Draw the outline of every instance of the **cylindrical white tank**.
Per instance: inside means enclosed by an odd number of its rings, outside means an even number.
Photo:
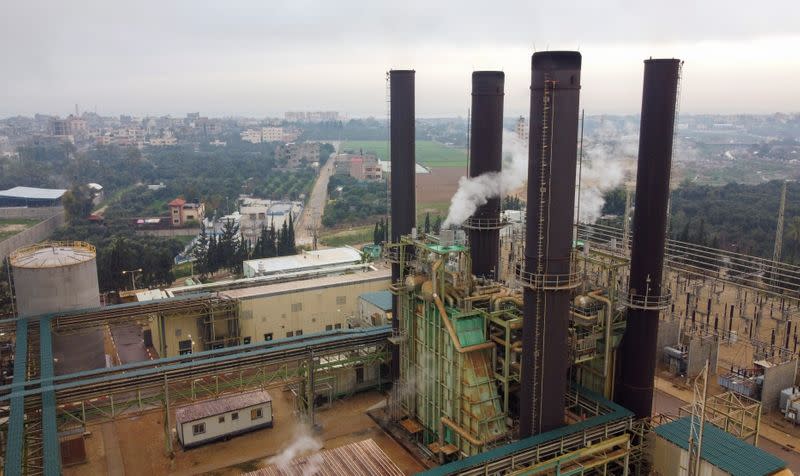
[[[100,298],[95,249],[92,245],[82,242],[47,242],[16,250],[10,256],[18,316],[30,316],[63,311],[100,307]]]

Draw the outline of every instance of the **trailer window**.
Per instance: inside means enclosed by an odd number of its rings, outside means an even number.
[[[220,424],[225,422],[225,416],[220,416],[218,419],[218,423],[220,423]]]
[[[204,434],[206,430],[205,423],[200,423],[198,424],[194,424],[192,428],[193,430],[193,435],[197,435]]]
[[[238,420],[239,417],[238,412],[235,412],[231,414],[231,420],[233,421]]]
[[[255,420],[259,419],[263,417],[263,413],[261,408],[251,409],[251,420]]]

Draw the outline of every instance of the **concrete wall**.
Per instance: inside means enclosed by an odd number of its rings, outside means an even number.
[[[657,340],[657,347],[656,352],[660,359],[663,354],[663,350],[665,346],[674,346],[678,343],[679,333],[679,321],[659,321],[658,335]]]
[[[12,267],[17,311],[20,316],[30,316],[53,312],[100,307],[100,296],[97,271],[96,259],[91,259],[84,262],[67,266],[47,268],[32,268]]]
[[[50,237],[55,230],[64,224],[65,220],[63,209],[58,214],[51,216],[43,221],[23,231],[0,242],[0,258],[4,258],[11,254],[14,250],[37,243]]]
[[[263,341],[265,334],[272,333],[273,339],[284,338],[290,331],[296,336],[299,329],[305,334],[325,331],[327,326],[334,328],[337,324],[347,329],[347,318],[357,314],[358,296],[364,293],[388,289],[389,279],[368,282],[349,283],[339,286],[306,290],[281,294],[275,294],[241,299],[240,305],[240,328],[242,337],[251,337],[252,342]]]
[[[693,336],[690,342],[689,347],[687,361],[687,377],[695,377],[701,373],[707,358],[709,362],[709,375],[716,375],[717,371],[717,358],[719,346],[718,338],[711,336],[702,337],[697,336]]]
[[[29,219],[44,218],[48,218],[63,212],[63,207],[0,207],[0,219],[15,218],[24,218]]]
[[[232,434],[244,432],[250,429],[272,423],[273,419],[271,402],[261,405],[257,405],[225,413],[221,415],[216,415],[201,419],[189,422],[185,422],[176,426],[179,440],[184,446],[188,446],[201,443],[208,440],[214,440]],[[205,422],[205,433],[197,435],[193,435],[193,425]],[[251,421],[251,410],[262,408],[262,417]],[[238,419],[233,421],[232,417],[232,413],[238,413]],[[224,421],[220,422],[220,417],[224,417]]]
[[[170,228],[166,229],[160,229],[150,230],[148,229],[136,230],[135,234],[141,236],[173,237],[180,236],[197,236],[200,232],[200,228]]]
[[[770,411],[778,408],[780,393],[783,389],[791,387],[794,385],[797,368],[797,360],[793,360],[776,366],[765,369],[764,380],[762,391],[762,408],[766,411]]]
[[[381,325],[388,324],[389,322],[387,314],[391,316],[391,312],[388,313],[377,306],[363,299],[359,299],[359,305],[358,316],[363,319],[370,322],[374,325]],[[378,318],[372,318],[377,314]]]

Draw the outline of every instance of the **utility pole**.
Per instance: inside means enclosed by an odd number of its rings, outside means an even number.
[[[782,248],[782,241],[784,224],[785,206],[786,202],[787,186],[788,181],[784,181],[782,188],[776,230],[776,234],[774,242],[773,263],[773,267],[777,266],[778,262],[780,261]]]
[[[692,404],[692,410],[690,431],[689,438],[689,451],[688,472],[689,476],[699,476],[702,459],[702,446],[703,430],[705,421],[706,401],[708,385],[708,381],[709,361],[707,359],[704,368],[700,375],[695,379],[694,386],[694,396]]]
[[[137,268],[139,269],[127,270],[123,270],[121,274],[124,275],[130,274],[131,278],[131,282],[132,290],[136,290],[135,283],[135,274],[138,273],[142,273],[142,268]]]

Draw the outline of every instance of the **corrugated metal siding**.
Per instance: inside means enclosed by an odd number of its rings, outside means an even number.
[[[702,458],[712,464],[735,476],[760,476],[769,475],[786,467],[786,463],[778,458],[741,440],[713,425],[706,423],[704,429],[702,447]],[[688,440],[691,423],[691,417],[685,417],[660,426],[654,430],[657,435],[687,451],[689,446]]]
[[[306,474],[313,474],[323,476],[402,476],[403,472],[397,467],[371,438],[363,441],[320,452],[312,455],[294,459],[287,465],[280,467],[275,465],[249,473],[245,472],[243,476],[302,476]]]

